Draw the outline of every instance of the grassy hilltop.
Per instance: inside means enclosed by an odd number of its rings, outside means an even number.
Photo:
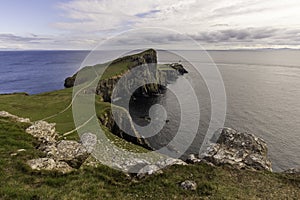
[[[164,169],[164,173],[150,176],[139,180],[127,176],[123,173],[102,165],[97,168],[85,166],[69,174],[61,174],[56,172],[42,171],[33,171],[26,165],[26,161],[41,156],[41,152],[36,149],[37,141],[24,131],[30,124],[16,122],[8,118],[0,117],[0,199],[300,199],[300,175],[294,175],[261,171],[235,170],[229,166],[215,167],[204,164],[199,164],[183,166],[174,166]],[[76,131],[72,132],[75,128],[73,121],[72,108],[70,104],[72,100],[72,87],[61,90],[35,95],[18,94],[0,95],[0,109],[21,117],[28,117],[32,121],[44,119],[49,122],[55,122],[57,131],[62,135],[69,132],[66,138],[78,140],[79,138]],[[140,152],[148,151],[141,147],[125,141],[106,130],[107,136],[121,147]],[[124,72],[130,65],[131,59],[126,59],[121,62],[112,63],[105,78]],[[95,107],[99,118],[110,108],[110,103],[103,102],[96,95]],[[183,190],[179,185],[184,180],[194,180],[198,186],[196,191]],[[27,151],[17,151],[23,148]]]

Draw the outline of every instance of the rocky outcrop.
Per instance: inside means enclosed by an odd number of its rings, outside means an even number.
[[[157,54],[155,50],[151,49],[145,51],[138,54],[131,55],[116,59],[109,64],[108,68],[117,65],[127,65],[127,71],[120,71],[119,74],[105,79],[101,79],[98,83],[96,89],[86,88],[85,93],[96,93],[102,97],[103,101],[107,102],[111,102],[112,98],[111,96],[114,89],[119,90],[114,93],[124,95],[126,92],[133,96],[156,96],[163,93],[166,89],[167,84],[172,81],[176,80],[178,75],[182,75],[187,72],[181,64],[175,63],[167,65],[166,66],[174,70],[167,70],[159,69],[157,62]],[[68,88],[74,86],[76,79],[76,84],[80,84],[87,81],[85,75],[81,75],[78,79],[78,72],[71,77],[66,78],[64,86]],[[126,83],[116,88],[117,83],[124,75],[128,75]],[[129,89],[137,85],[142,86],[139,88],[132,94],[129,91]],[[82,72],[89,74],[89,67],[87,67],[82,69]],[[129,73],[132,68],[136,68],[133,74]],[[137,66],[142,66],[140,70],[136,70]],[[150,80],[153,83],[149,83]]]
[[[169,65],[170,67],[174,69],[181,75],[186,74],[184,73],[188,73],[188,71],[184,68],[182,64],[177,63],[173,63]]]
[[[39,147],[39,150],[44,151],[42,152],[46,153],[47,157],[52,158],[56,161],[59,162],[63,162],[67,163],[70,167],[78,169],[82,164],[88,158],[90,154],[84,146],[80,143],[76,141],[70,140],[61,140],[53,144],[43,145]]]
[[[155,50],[154,49],[150,49],[137,54],[122,57],[115,60],[110,63],[109,64],[108,68],[113,65],[122,64],[127,65],[128,70],[129,70],[137,66],[140,66],[144,64],[157,63],[157,55]],[[73,87],[76,79],[77,73],[70,77],[66,78],[65,81],[64,85],[66,88]],[[98,83],[98,86],[104,85],[108,82],[113,82],[119,78],[117,77],[113,77],[115,78],[111,78],[102,80]],[[77,84],[80,84],[87,80],[82,79],[84,80],[77,80]],[[121,76],[125,73],[120,71],[119,75]],[[82,69],[87,69],[88,67],[84,68]],[[100,93],[100,92],[101,91],[97,92]]]
[[[271,163],[267,156],[268,149],[266,143],[261,139],[257,137],[252,134],[239,132],[233,129],[229,128],[223,128],[215,134],[214,142],[202,156],[204,160],[211,163],[215,165],[222,165],[227,164],[239,169],[246,169],[263,170],[272,171]]]
[[[142,178],[148,175],[163,173],[162,172],[161,170],[167,167],[169,167],[175,165],[187,165],[187,163],[179,159],[169,158],[165,158],[159,161],[154,164],[150,164],[146,162],[141,160],[137,160],[137,163],[133,165],[127,165],[128,169],[132,171],[132,168],[139,168],[139,170],[137,174],[135,175],[139,178]]]
[[[81,143],[73,140],[58,140],[58,135],[55,129],[55,123],[49,123],[45,121],[39,121],[32,123],[32,125],[26,129],[26,132],[36,138],[40,143],[38,149],[46,154],[46,158],[41,158],[29,160],[27,163],[33,170],[53,170],[58,171],[63,173],[67,173],[79,168],[86,160],[90,155],[96,143],[97,139],[95,135],[90,133],[86,133],[81,136]]]
[[[26,129],[26,132],[30,134],[42,143],[54,143],[56,142],[58,138],[58,134],[56,133],[55,126],[57,124],[53,123],[49,123],[45,121],[35,121],[31,126]]]
[[[188,156],[186,160],[187,163],[192,164],[200,163],[202,160],[198,158],[193,154],[192,154],[188,155]]]
[[[30,119],[28,118],[22,118],[15,115],[9,113],[5,111],[0,111],[0,117],[5,117],[6,119],[6,117],[11,119],[17,122],[26,123],[31,123]]]
[[[285,170],[284,173],[289,174],[295,174],[300,175],[300,169],[298,168],[299,169],[295,168],[292,168]]]
[[[27,164],[32,168],[30,169],[40,171],[40,170],[53,171],[58,171],[64,173],[68,173],[74,170],[74,169],[67,164],[67,163],[59,161],[55,161],[54,159],[50,158],[37,158],[39,159],[34,159],[27,161]]]

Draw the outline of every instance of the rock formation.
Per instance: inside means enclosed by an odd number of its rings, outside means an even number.
[[[31,123],[29,118],[22,118],[15,115],[13,115],[5,111],[0,111],[0,116],[2,117],[6,117],[11,119],[17,122],[26,123]]]
[[[168,83],[172,80],[174,80],[179,76],[177,75],[182,75],[187,72],[181,64],[175,63],[165,65],[174,70],[167,70],[159,69],[159,65],[157,63],[157,55],[156,50],[150,49],[137,54],[131,55],[116,59],[109,64],[108,67],[109,68],[115,65],[127,65],[127,71],[120,71],[118,75],[115,75],[108,78],[102,79],[98,82],[96,89],[87,88],[86,92],[90,92],[95,93],[101,96],[105,102],[111,102],[111,96],[114,89],[117,83],[124,75],[128,75],[130,71],[134,68],[141,66],[141,70],[135,70],[134,74],[130,74],[128,78],[127,76],[128,81],[120,88],[116,88],[120,90],[119,93],[124,95],[124,92],[128,92],[130,88],[134,85],[142,85],[132,96],[155,96],[164,92]],[[66,78],[64,86],[68,88],[73,87],[76,81],[76,84],[80,84],[86,81],[85,75],[82,75],[78,78],[78,72],[71,77]],[[88,75],[89,67],[86,67],[81,70]],[[146,84],[150,79],[153,83]],[[81,80],[77,80],[76,79],[77,78]]]
[[[189,190],[194,191],[197,189],[197,185],[195,181],[187,180],[183,182],[180,184],[180,187],[185,190]]]
[[[130,115],[126,109],[119,107],[115,106],[114,115],[113,117],[111,109],[107,109],[99,118],[101,124],[108,128],[111,132],[121,138],[143,147],[150,150],[153,150],[148,142],[143,138],[140,135],[135,128],[132,122],[132,119]],[[118,126],[119,123],[121,127]],[[115,122],[118,121],[118,124]]]
[[[224,128],[215,134],[215,143],[211,144],[207,151],[202,155],[203,159],[215,165],[222,165],[226,164],[230,165],[239,169],[246,169],[263,170],[272,171],[271,163],[267,156],[268,149],[266,143],[261,139],[257,137],[252,134],[239,132],[233,129],[229,128]]]
[[[45,121],[39,121],[32,123],[32,125],[26,129],[26,132],[36,138],[40,143],[40,144],[37,148],[46,154],[46,158],[41,158],[29,160],[27,163],[33,170],[53,170],[58,171],[63,173],[67,173],[79,168],[85,161],[90,155],[95,145],[97,140],[96,136],[90,133],[86,133],[81,136],[81,143],[73,140],[58,140],[58,135],[55,129],[55,123],[49,123]]]

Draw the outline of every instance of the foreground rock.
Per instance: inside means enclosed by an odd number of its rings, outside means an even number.
[[[34,122],[31,126],[26,129],[26,132],[30,134],[34,137],[38,139],[38,141],[42,142],[43,143],[54,143],[57,141],[58,135],[56,132],[55,127],[56,124],[54,123],[49,123],[45,121],[36,121],[38,122]]]
[[[261,139],[257,137],[252,134],[239,132],[233,129],[229,128],[223,128],[216,134],[212,142],[214,142],[204,154],[202,155],[203,159],[215,165],[221,165],[228,164],[239,169],[246,169],[263,170],[272,171],[271,163],[267,156],[268,149],[266,143]]]
[[[300,175],[300,169],[292,168],[285,170],[284,173],[291,174],[296,174]]]
[[[182,182],[180,185],[181,188],[187,190],[195,191],[197,189],[197,185],[195,181],[185,180],[187,181]]]
[[[5,111],[0,111],[0,117],[6,117],[10,118],[15,121],[23,123],[31,123],[30,119],[28,118],[22,118],[15,115],[9,113]]]
[[[162,170],[164,168],[175,165],[187,165],[187,163],[179,159],[170,158],[166,158],[154,164],[147,164],[142,168],[141,168],[137,174],[138,179],[139,178],[142,178],[148,175],[156,174],[158,173],[162,173],[161,169]]]
[[[41,170],[45,170],[58,171],[64,173],[68,173],[75,170],[66,163],[61,161],[55,161],[54,159],[50,158],[37,158],[39,159],[34,159],[27,161],[27,163],[31,168],[31,169],[39,171]]]
[[[67,173],[79,168],[86,160],[90,155],[96,143],[97,138],[94,134],[88,133],[83,134],[81,138],[81,143],[73,140],[58,140],[58,135],[55,129],[55,123],[49,123],[45,121],[36,121],[31,126],[26,129],[26,132],[36,138],[40,143],[38,149],[45,153],[47,157],[43,158],[34,159],[27,162],[28,165],[34,170],[51,170],[58,171],[63,173]]]

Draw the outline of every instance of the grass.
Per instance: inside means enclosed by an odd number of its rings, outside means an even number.
[[[175,166],[165,169],[163,174],[154,175],[140,180],[129,178],[122,173],[102,165],[97,168],[85,167],[77,171],[65,175],[54,172],[50,172],[42,171],[38,172],[30,170],[25,163],[27,160],[41,156],[40,152],[34,148],[37,141],[24,131],[28,124],[13,122],[6,118],[0,118],[0,153],[1,157],[0,164],[0,199],[260,199],[299,199],[300,191],[300,178],[296,176],[264,172],[241,171],[232,169],[228,167],[213,167],[203,164],[183,166]],[[179,185],[183,180],[194,180],[198,185],[197,191],[187,191],[180,188]],[[18,152],[17,149],[26,149],[26,152]],[[11,156],[10,153],[19,153],[15,156]]]
[[[61,136],[65,133],[74,130],[75,128],[72,111],[72,107],[67,108],[70,104],[72,99],[72,88],[62,90],[35,95],[26,95],[22,93],[18,94],[4,95],[0,95],[0,111],[3,110],[15,115],[22,117],[28,117],[32,121],[40,120],[49,117],[54,116],[45,120],[48,122],[56,123],[56,128]],[[102,128],[109,139],[117,146],[130,151],[137,152],[145,152],[147,151],[143,148],[134,144],[121,139],[113,134],[106,128],[102,126]],[[104,102],[100,101],[97,95],[95,101],[96,115],[99,117],[106,112],[109,112],[111,104]],[[70,139],[79,140],[78,136],[77,131],[75,131],[66,137],[66,139]],[[83,107],[87,104],[90,102],[84,102]],[[99,127],[90,127],[93,129],[97,129]],[[88,128],[89,124],[86,125]],[[61,111],[65,111],[61,113]],[[58,115],[54,115],[58,113]],[[89,118],[90,116],[86,117]]]
[[[143,51],[143,52],[120,58],[117,59],[112,62],[105,63],[103,64],[99,64],[92,66],[87,66],[83,68],[77,73],[70,77],[71,79],[75,80],[78,73],[80,74],[80,75],[79,79],[77,76],[77,80],[80,84],[85,82],[88,80],[92,80],[96,78],[97,76],[101,75],[100,80],[111,78],[111,77],[124,74],[126,72],[136,65],[136,63],[132,62],[132,60],[142,56],[147,53],[154,54],[154,50],[150,49],[149,50]]]

